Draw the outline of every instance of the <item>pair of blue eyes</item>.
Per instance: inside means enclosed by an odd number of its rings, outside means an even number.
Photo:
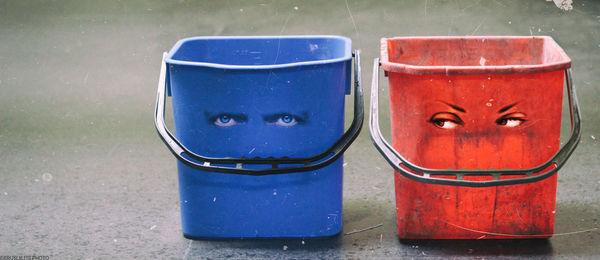
[[[287,127],[293,126],[304,121],[300,117],[289,114],[276,114],[274,115],[268,115],[263,117],[264,121],[268,124],[280,126]],[[221,127],[227,127],[246,122],[248,117],[241,115],[234,115],[222,114],[215,117],[211,120],[214,125]]]

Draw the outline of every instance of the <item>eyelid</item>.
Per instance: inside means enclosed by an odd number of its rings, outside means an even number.
[[[456,114],[449,112],[440,112],[433,114],[429,121],[432,123],[437,120],[446,120],[454,122],[460,125],[463,125],[464,123],[461,118],[456,115]]]
[[[509,113],[501,116],[497,121],[498,122],[502,120],[511,119],[525,121],[527,120],[527,118],[526,114],[519,112],[512,112],[514,113]]]
[[[503,118],[509,118],[522,119],[526,119],[526,115],[524,113],[520,112],[515,112],[507,114],[506,114],[500,117]]]

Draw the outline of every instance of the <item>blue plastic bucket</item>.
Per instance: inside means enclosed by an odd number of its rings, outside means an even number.
[[[178,160],[179,185],[183,235],[189,238],[298,237],[332,236],[340,232],[342,225],[342,153],[357,136],[362,125],[362,91],[357,77],[355,100],[355,119],[349,130],[344,134],[344,95],[350,93],[352,56],[350,39],[336,36],[294,36],[290,37],[198,37],[182,39],[165,55],[157,99],[156,125],[161,137]],[[164,127],[164,88],[172,97],[175,136]]]

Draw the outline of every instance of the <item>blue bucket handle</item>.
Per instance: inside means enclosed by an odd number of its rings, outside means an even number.
[[[410,179],[424,183],[471,187],[487,187],[528,183],[539,181],[549,177],[556,173],[565,163],[577,146],[581,137],[581,119],[579,106],[572,80],[571,69],[565,69],[567,91],[569,98],[569,102],[571,121],[571,135],[569,139],[551,159],[544,163],[535,167],[527,169],[502,169],[480,170],[440,169],[429,169],[418,166],[410,162],[396,151],[382,136],[379,125],[379,96],[378,92],[379,86],[379,71],[380,63],[378,58],[374,59],[371,93],[370,117],[369,124],[371,138],[375,146],[388,162],[397,172]],[[463,176],[493,176],[493,180],[480,181],[470,180],[464,180]],[[511,176],[526,175],[524,177],[505,179],[499,178],[502,176]],[[436,178],[431,176],[454,176],[456,179],[450,179]]]
[[[316,170],[331,164],[339,158],[356,138],[359,134],[363,124],[364,112],[363,95],[361,79],[360,58],[360,51],[356,49],[353,53],[354,63],[354,84],[355,88],[354,101],[354,114],[353,121],[348,129],[332,146],[322,153],[313,156],[302,158],[291,158],[287,157],[277,158],[248,158],[244,157],[240,158],[217,158],[198,155],[186,148],[167,128],[164,119],[165,110],[166,68],[165,58],[167,54],[163,53],[163,60],[160,73],[155,110],[155,126],[158,132],[159,136],[177,159],[188,166],[201,170],[221,173],[260,176],[264,175],[283,174]],[[247,169],[242,166],[245,164],[262,164],[271,165],[271,168],[263,169]],[[216,166],[211,164],[226,164],[237,165],[234,167]],[[301,165],[303,166],[284,166],[287,164]]]

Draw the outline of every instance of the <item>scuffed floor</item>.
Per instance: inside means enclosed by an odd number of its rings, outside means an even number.
[[[593,259],[600,257],[600,162],[600,89],[596,65],[600,63],[600,3],[596,1],[332,1],[267,1],[0,1],[0,169],[0,256],[48,256],[52,259],[124,257],[135,258],[397,258],[420,257],[491,258],[499,256],[513,258],[579,257]],[[555,229],[556,235],[548,240],[460,241],[401,241],[397,239],[392,171],[370,142],[367,126],[345,155],[344,198],[344,228],[340,236],[323,239],[240,240],[194,241],[183,238],[181,233],[175,160],[155,134],[152,116],[161,57],[179,38],[204,35],[275,35],[336,34],[353,38],[353,47],[362,50],[365,105],[369,104],[372,59],[379,55],[380,37],[419,35],[548,35],[553,37],[572,59],[575,82],[584,120],[583,138],[571,159],[559,173]],[[388,118],[387,90],[382,90],[382,118]],[[564,133],[569,132],[567,110],[562,116]],[[389,123],[385,119],[381,124],[385,135],[389,136]],[[346,117],[350,123],[352,110],[348,109]]]

